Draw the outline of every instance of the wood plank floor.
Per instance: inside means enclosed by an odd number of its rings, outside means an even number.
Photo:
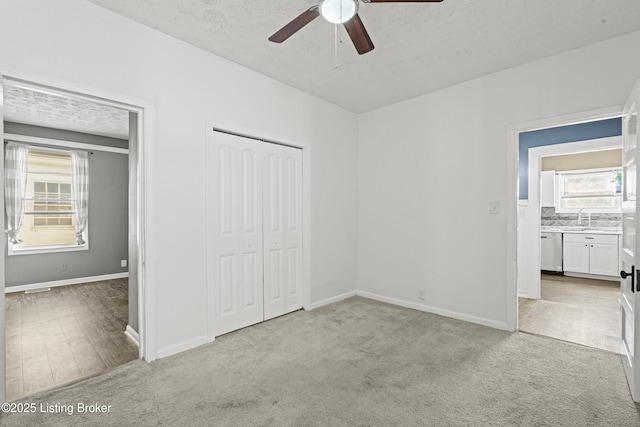
[[[523,331],[551,337],[617,353],[621,351],[621,319],[619,282],[614,282],[544,274],[541,278],[542,300],[519,298],[519,328]]]
[[[127,278],[54,288],[47,292],[28,294],[22,292],[5,294],[6,310],[6,394],[8,402],[40,391],[97,374],[138,358],[138,345],[125,334],[128,316],[128,291]]]

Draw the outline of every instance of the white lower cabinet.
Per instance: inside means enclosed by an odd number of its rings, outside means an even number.
[[[590,274],[604,276],[618,276],[619,272],[618,262],[619,256],[618,235],[612,235],[591,234],[569,233],[565,233],[563,236],[563,271],[568,272]]]
[[[563,249],[563,270],[568,272],[589,273],[590,258],[589,245],[584,242],[575,242],[567,240],[567,236],[573,236],[571,235],[564,234]]]

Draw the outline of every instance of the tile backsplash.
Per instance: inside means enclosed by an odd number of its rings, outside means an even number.
[[[583,213],[582,218],[582,225],[578,221],[578,213],[556,213],[555,208],[553,207],[541,207],[541,226],[587,226],[587,216],[586,209]],[[597,227],[607,228],[612,227],[621,227],[622,216],[619,214],[593,213],[591,216],[591,227]]]

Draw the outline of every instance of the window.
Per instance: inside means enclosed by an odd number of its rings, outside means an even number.
[[[562,212],[576,212],[581,209],[585,209],[594,212],[620,212],[621,168],[604,169],[558,172],[558,196],[557,211]]]
[[[65,151],[31,147],[28,152],[27,159],[27,175],[24,218],[20,232],[21,243],[17,244],[10,244],[10,254],[43,252],[86,249],[87,245],[77,245],[75,218],[75,209],[73,195],[71,152]]]
[[[56,182],[43,182],[35,181],[33,184],[33,198],[29,200],[33,205],[33,230],[61,229],[74,227],[73,217],[68,214],[73,212],[73,203],[71,200],[71,184]],[[47,212],[42,214],[39,212]]]

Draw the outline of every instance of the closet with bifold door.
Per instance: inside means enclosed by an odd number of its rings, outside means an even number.
[[[302,304],[302,149],[290,147],[221,132],[214,131],[207,145],[206,171],[208,286],[213,336],[217,336],[300,309]]]

